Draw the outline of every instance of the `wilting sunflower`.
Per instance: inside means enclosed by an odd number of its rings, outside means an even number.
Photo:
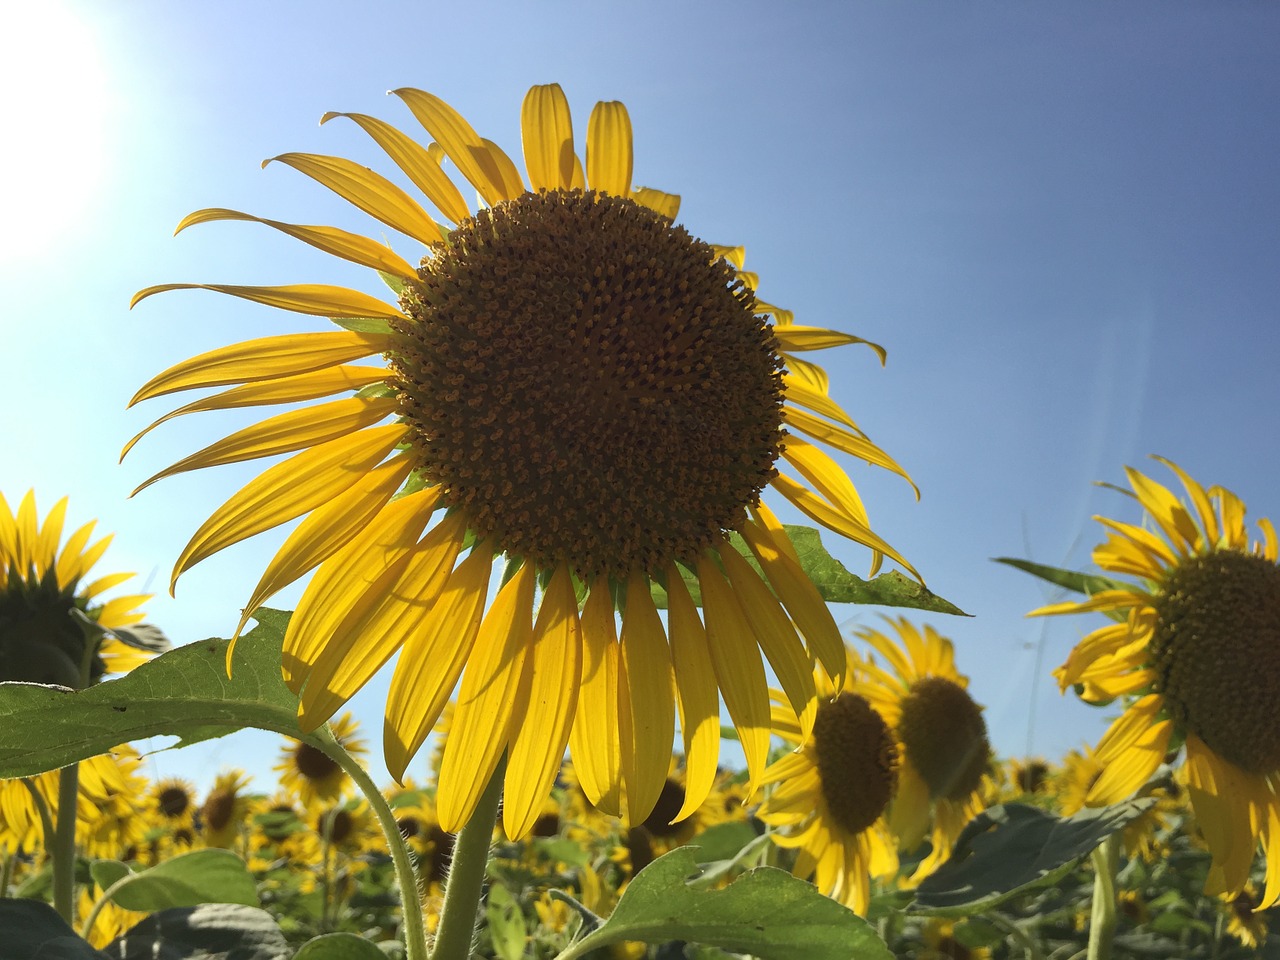
[[[856,676],[858,655],[850,651],[850,669],[839,688],[815,670],[814,681],[821,700],[809,732],[780,705],[773,710],[774,731],[798,748],[767,768],[761,783],[775,785],[756,814],[761,821],[781,829],[769,835],[779,846],[797,850],[793,873],[800,878],[813,877],[818,889],[864,916],[870,903],[870,878],[890,876],[898,870],[897,841],[885,817],[898,787],[901,764],[897,739],[892,728],[861,692]]]
[[[1056,604],[1032,612],[1036,616],[1101,610],[1115,620],[1085,636],[1055,673],[1062,688],[1077,684],[1089,698],[1132,698],[1096,747],[1095,758],[1105,768],[1085,797],[1089,805],[1111,804],[1127,797],[1144,784],[1167,756],[1185,742],[1187,781],[1191,803],[1213,858],[1206,892],[1233,896],[1244,889],[1260,839],[1266,851],[1267,880],[1261,906],[1268,907],[1280,899],[1280,715],[1280,576],[1275,530],[1269,520],[1258,521],[1263,540],[1251,542],[1245,523],[1245,506],[1236,495],[1217,485],[1206,490],[1172,462],[1157,457],[1179,477],[1191,505],[1181,502],[1172,491],[1132,468],[1125,468],[1134,494],[1155,530],[1098,516],[1110,535],[1093,553],[1094,562],[1106,572],[1141,578],[1137,583],[1121,582],[1082,601]]]
[[[967,691],[968,677],[956,671],[953,644],[927,624],[920,630],[904,618],[887,620],[898,639],[867,627],[857,633],[887,663],[887,670],[871,659],[856,668],[867,681],[856,687],[894,730],[900,761],[896,794],[889,809],[889,824],[905,852],[915,849],[928,834],[932,851],[919,865],[911,880],[919,881],[947,859],[961,828],[984,807],[983,788],[992,759],[983,712]]]
[[[690,770],[685,813],[699,806],[715,778],[721,693],[738,728],[753,776],[763,771],[770,736],[764,652],[807,728],[816,706],[811,668],[815,655],[833,678],[844,674],[839,633],[778,520],[759,500],[766,486],[828,528],[912,569],[871,527],[857,491],[823,444],[906,476],[828,395],[825,372],[796,353],[866,340],[792,322],[792,315],[757,298],[739,248],[709,246],[676,224],[679,197],[633,184],[631,124],[621,102],[597,103],[588,122],[584,163],[577,155],[567,98],[555,84],[531,88],[521,112],[527,187],[511,158],[435,95],[409,88],[394,91],[434,141],[425,147],[380,119],[339,113],[365,130],[437,212],[369,168],[338,157],[291,153],[275,157],[421,246],[409,261],[376,241],[332,227],[287,224],[221,208],[193,212],[178,227],[226,219],[261,222],[330,254],[379,271],[394,293],[389,302],[356,290],[320,284],[267,287],[182,283],[149,287],[134,297],[197,287],[336,322],[338,330],[267,336],[178,363],[141,387],[133,402],[196,388],[230,387],[169,414],[350,396],[289,410],[204,448],[147,480],[219,464],[289,453],[218,508],[180,553],[173,578],[219,549],[302,516],[246,604],[246,618],[273,593],[317,567],[287,629],[282,666],[307,731],[324,722],[400,650],[387,704],[384,745],[389,770],[399,779],[461,679],[457,712],[440,773],[439,813],[450,830],[465,824],[504,752],[508,755],[503,813],[507,835],[521,837],[533,826],[568,743],[592,802],[641,822],[662,793],[679,709]],[[447,159],[484,201],[474,214],[441,162]],[[670,636],[650,594],[656,583],[670,593]],[[763,579],[729,542],[738,533],[765,571]],[[496,558],[505,561],[502,588],[486,602]],[[697,616],[684,577],[698,580],[705,614]]]
[[[79,527],[62,543],[68,500],[64,496],[40,523],[33,491],[27,492],[14,513],[0,494],[0,680],[59,684],[79,689],[110,674],[125,673],[168,645],[154,628],[126,630],[145,618],[137,608],[151,596],[147,594],[124,595],[102,602],[99,596],[135,576],[131,573],[110,574],[85,582],[88,574],[110,545],[111,534],[92,542],[96,520]]]

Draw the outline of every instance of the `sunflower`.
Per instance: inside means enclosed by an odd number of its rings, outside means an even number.
[[[1127,698],[1125,709],[1098,743],[1094,756],[1104,769],[1084,799],[1091,807],[1119,802],[1145,784],[1163,761],[1185,743],[1185,773],[1190,800],[1212,856],[1206,892],[1231,897],[1244,890],[1259,841],[1265,846],[1267,865],[1263,909],[1280,899],[1280,715],[1274,707],[1280,696],[1280,572],[1275,531],[1269,520],[1258,521],[1263,540],[1250,543],[1242,500],[1222,487],[1203,488],[1174,463],[1158,458],[1180,479],[1190,505],[1181,501],[1171,490],[1132,468],[1125,468],[1133,493],[1155,529],[1098,517],[1109,537],[1093,551],[1094,562],[1106,572],[1139,578],[1138,582],[1118,581],[1083,601],[1056,604],[1033,611],[1033,616],[1100,611],[1114,620],[1083,638],[1055,673],[1063,690],[1074,684],[1089,699]]]
[[[346,396],[281,413],[197,451],[143,483],[213,465],[289,453],[214,511],[180,554],[172,578],[226,546],[301,516],[246,604],[245,617],[283,586],[315,570],[289,625],[282,652],[284,680],[299,696],[302,729],[320,726],[399,651],[387,701],[384,750],[390,772],[399,780],[461,680],[454,728],[442,761],[438,802],[442,825],[455,830],[467,821],[500,759],[507,754],[503,816],[507,836],[518,839],[532,828],[568,744],[591,801],[640,823],[660,799],[679,710],[690,769],[686,812],[697,807],[712,786],[719,749],[719,693],[738,728],[754,780],[768,759],[769,704],[762,650],[808,729],[816,704],[810,666],[815,655],[832,678],[844,675],[844,652],[837,629],[782,526],[759,498],[767,486],[815,521],[872,549],[873,573],[885,556],[916,571],[871,528],[858,492],[824,445],[910,478],[830,399],[825,372],[796,353],[867,340],[793,322],[792,315],[757,298],[739,248],[708,245],[675,224],[679,197],[633,184],[631,123],[621,102],[598,103],[589,118],[584,162],[577,157],[567,98],[555,84],[531,88],[521,110],[527,187],[512,159],[440,98],[414,88],[394,91],[433,140],[427,147],[371,115],[329,113],[360,125],[434,207],[438,217],[385,177],[347,159],[294,152],[273,159],[314,179],[381,223],[419,242],[416,266],[383,244],[333,227],[287,224],[217,207],[190,214],[178,227],[219,220],[254,221],[381,274],[393,300],[323,283],[269,287],[179,283],[144,288],[133,303],[167,290],[201,288],[336,322],[338,330],[270,336],[206,353],[167,369],[140,388],[133,402],[196,388],[229,387],[166,415]],[[441,163],[447,159],[484,201],[474,214]],[[656,611],[654,585],[669,592],[670,635]],[[500,591],[487,597],[496,557],[506,564]],[[696,612],[685,578],[700,587],[705,616]],[[736,541],[756,555],[764,577],[733,546]]]
[[[783,706],[774,707],[774,731],[797,748],[766,769],[761,784],[774,786],[756,813],[760,820],[779,829],[769,835],[777,845],[798,850],[792,873],[804,879],[813,876],[818,889],[864,916],[870,903],[870,878],[891,876],[898,870],[897,843],[886,816],[899,783],[900,759],[898,743],[891,727],[861,692],[855,675],[857,654],[850,651],[851,668],[838,687],[816,670],[813,678],[821,701],[809,732]]]
[[[1150,861],[1162,851],[1163,845],[1157,835],[1165,830],[1171,817],[1183,809],[1181,787],[1170,777],[1164,784],[1158,781],[1148,787],[1149,795],[1155,797],[1157,802],[1124,827],[1122,835],[1126,854]],[[1087,746],[1080,750],[1071,750],[1064,756],[1060,772],[1055,776],[1052,786],[1057,795],[1058,809],[1062,816],[1072,816],[1087,806],[1086,799],[1095,784],[1104,773],[1105,767],[1091,747]]]
[[[219,774],[199,811],[203,838],[208,846],[227,848],[233,847],[241,836],[253,800],[244,790],[252,780],[243,770],[234,769]]]
[[[60,499],[40,523],[33,491],[26,493],[15,512],[0,494],[0,680],[59,684],[79,689],[108,675],[127,672],[167,645],[159,633],[149,626],[150,645],[141,640],[140,631],[126,630],[145,618],[138,608],[151,594],[125,595],[103,602],[100,595],[134,577],[132,573],[110,574],[85,582],[91,568],[99,561],[112,540],[111,534],[92,541],[96,520],[80,526],[62,543],[68,498]]]
[[[967,692],[968,678],[955,669],[953,643],[927,624],[920,630],[904,618],[886,620],[898,639],[868,627],[858,631],[858,636],[883,658],[889,669],[880,667],[873,658],[856,668],[867,681],[856,688],[882,716],[894,732],[900,761],[896,794],[889,811],[889,825],[906,852],[915,849],[928,833],[932,849],[913,874],[913,883],[925,877],[947,858],[963,826],[984,807],[983,789],[992,760],[982,709]]]
[[[282,750],[279,762],[272,768],[280,774],[280,785],[287,792],[299,798],[303,806],[309,809],[318,801],[333,801],[355,794],[355,785],[340,765],[318,748],[304,742],[290,740]],[[356,758],[362,758],[366,752],[364,741],[356,736],[357,724],[350,712],[346,712],[331,723],[332,735],[346,751]]]

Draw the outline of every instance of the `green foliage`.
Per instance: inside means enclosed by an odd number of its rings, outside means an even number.
[[[813,886],[775,868],[753,868],[721,890],[701,890],[687,883],[700,872],[691,848],[681,847],[654,861],[632,879],[609,919],[558,956],[558,960],[574,960],[608,944],[624,941],[690,941],[754,956],[762,960],[791,960],[799,956],[811,960],[889,960],[892,956],[868,924],[842,905],[820,894]]]
[[[849,603],[913,608],[935,613],[968,616],[960,608],[933,593],[921,584],[897,571],[889,571],[867,581],[853,574],[823,547],[818,530],[804,525],[783,525],[799,556],[801,566],[825,601],[835,603]],[[743,538],[738,533],[730,533],[729,542],[756,571],[763,574],[759,565]],[[701,607],[701,595],[697,577],[681,566],[680,572],[695,604]],[[666,609],[668,603],[667,592],[655,582],[652,589],[654,599],[659,609]]]
[[[386,960],[386,954],[366,938],[348,932],[338,932],[319,936],[308,941],[298,951],[292,960]]]
[[[1153,798],[1142,798],[1107,807],[1086,809],[1068,818],[1060,818],[1039,808],[1021,804],[1000,805],[985,810],[966,825],[956,842],[951,858],[918,885],[911,911],[947,917],[961,917],[984,912],[1034,888],[1051,885],[1063,878],[1105,838],[1138,817],[1156,802]]]
[[[55,687],[21,683],[0,683],[0,728],[6,731],[0,743],[0,777],[30,776],[95,756],[126,742],[159,735],[177,735],[180,746],[225,735],[246,727],[257,727],[318,744],[314,737],[303,737],[297,725],[297,698],[285,687],[280,674],[281,648],[289,614],[263,608],[255,614],[259,624],[236,644],[232,678],[226,675],[227,640],[211,639],[179,647],[136,668],[126,676],[74,692]]]
[[[132,872],[125,864],[114,861],[97,861],[92,868],[94,879],[118,906],[132,911],[152,912],[174,907],[194,906],[205,903],[222,903],[258,906],[255,881],[241,859],[230,851],[212,848],[182,854],[137,872]]]
[[[1128,589],[1133,585],[1102,576],[1083,573],[1018,559],[1005,557],[998,557],[994,561],[1021,570],[1055,585],[1073,592],[1091,596],[1104,590],[1117,589]]]

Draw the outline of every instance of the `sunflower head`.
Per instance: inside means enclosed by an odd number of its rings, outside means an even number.
[[[592,110],[581,160],[566,95],[554,84],[531,88],[521,109],[526,180],[511,158],[439,97],[413,88],[394,91],[430,136],[428,147],[372,116],[340,113],[368,133],[428,205],[372,169],[335,157],[290,153],[276,158],[418,244],[407,260],[384,243],[334,228],[287,224],[220,208],[195,212],[180,227],[216,220],[252,220],[379,273],[395,293],[389,300],[331,285],[165,284],[135,296],[194,286],[337,322],[342,330],[270,337],[192,358],[151,379],[134,401],[207,386],[229,388],[180,408],[178,413],[344,397],[289,410],[213,444],[153,476],[288,453],[214,513],[179,556],[172,576],[241,539],[303,516],[246,604],[245,619],[277,589],[316,570],[285,635],[283,669],[307,731],[328,719],[398,651],[383,729],[388,768],[400,779],[457,688],[456,716],[439,763],[438,815],[450,829],[464,824],[505,751],[504,827],[513,838],[532,830],[567,745],[591,803],[642,824],[659,801],[672,752],[678,698],[690,774],[681,813],[696,810],[716,779],[720,694],[740,733],[754,785],[768,760],[766,657],[807,730],[816,707],[812,663],[836,679],[846,671],[840,634],[785,530],[762,500],[770,489],[822,525],[871,549],[873,572],[886,556],[915,572],[871,527],[861,497],[825,446],[907,477],[830,397],[828,375],[801,353],[867,340],[795,322],[791,314],[761,300],[740,248],[706,244],[677,223],[679,196],[632,184],[632,126],[623,104],[603,101]],[[671,637],[653,601],[657,586],[671,595]],[[444,161],[484,200],[473,213]],[[508,564],[503,588],[487,597],[495,557]],[[696,585],[704,601],[699,614],[685,581]]]
[[[68,499],[60,500],[41,523],[38,518],[34,492],[27,492],[15,513],[0,495],[0,680],[55,684],[79,689],[97,681],[110,672],[125,672],[169,645],[155,627],[128,628],[144,618],[136,607],[150,597],[146,595],[123,596],[104,603],[97,599],[101,593],[131,578],[133,574],[108,575],[86,583],[85,577],[110,544],[110,535],[91,543],[96,522],[92,521],[74,531],[60,547]]]
[[[280,775],[282,789],[301,800],[303,806],[309,809],[320,801],[333,801],[354,794],[355,786],[340,765],[320,749],[302,741],[291,740],[282,749],[279,762],[273,767]],[[364,741],[357,737],[357,723],[348,711],[333,721],[331,727],[332,735],[346,751],[357,757],[362,757],[366,752]]]

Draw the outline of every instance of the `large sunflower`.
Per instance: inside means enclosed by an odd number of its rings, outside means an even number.
[[[850,669],[838,686],[815,670],[814,681],[821,699],[809,731],[782,706],[774,707],[774,731],[797,748],[768,767],[761,782],[774,785],[756,814],[764,822],[779,829],[770,835],[777,845],[797,850],[793,873],[800,878],[812,877],[818,889],[864,916],[869,906],[871,877],[888,877],[898,870],[897,842],[886,817],[899,785],[901,759],[895,732],[863,693],[866,685],[858,676],[857,654],[850,652]]]
[[[1191,505],[1181,502],[1172,491],[1132,468],[1125,468],[1134,494],[1155,530],[1098,516],[1110,535],[1093,553],[1094,562],[1105,571],[1140,578],[1099,592],[1083,601],[1056,604],[1033,611],[1036,616],[1101,610],[1114,620],[1083,638],[1055,673],[1063,690],[1074,684],[1088,700],[1128,697],[1126,708],[1097,745],[1094,757],[1104,769],[1085,797],[1090,806],[1124,800],[1149,779],[1166,756],[1185,743],[1189,797],[1213,858],[1206,892],[1234,896],[1244,889],[1260,839],[1266,851],[1267,877],[1263,909],[1280,899],[1280,714],[1280,572],[1275,531],[1269,520],[1258,521],[1263,540],[1252,542],[1245,526],[1245,506],[1232,492],[1217,486],[1205,489],[1174,464],[1157,457],[1179,477]]]
[[[291,153],[276,157],[421,246],[411,263],[381,243],[331,227],[286,224],[224,209],[198,210],[178,226],[228,219],[261,222],[323,251],[378,271],[394,292],[392,303],[353,289],[319,284],[270,287],[167,283],[138,292],[134,303],[161,291],[197,287],[336,322],[339,330],[271,336],[203,354],[160,373],[137,393],[133,402],[195,388],[230,387],[168,414],[349,396],[281,413],[196,452],[148,480],[223,463],[290,453],[218,508],[181,552],[173,578],[219,549],[301,516],[246,604],[246,618],[274,592],[317,567],[287,630],[282,668],[306,730],[319,726],[400,650],[387,704],[384,744],[388,768],[399,779],[461,679],[456,716],[440,772],[439,814],[448,830],[465,824],[504,751],[508,756],[503,817],[512,838],[531,829],[568,743],[591,801],[642,822],[665,783],[678,707],[689,765],[685,815],[702,803],[716,774],[720,693],[738,728],[754,778],[761,774],[769,745],[769,707],[762,649],[808,728],[816,706],[811,668],[815,655],[833,678],[845,672],[840,635],[779,522],[759,499],[768,486],[814,520],[915,572],[870,526],[856,489],[822,444],[906,476],[828,396],[825,372],[793,353],[865,341],[847,334],[793,324],[791,314],[757,299],[739,248],[709,246],[675,224],[679,197],[632,184],[632,126],[621,102],[597,103],[589,119],[584,163],[577,156],[568,101],[555,84],[531,88],[521,111],[527,187],[512,159],[440,98],[415,89],[394,90],[434,141],[425,147],[378,118],[339,113],[365,130],[437,212],[369,168],[338,157]],[[441,162],[447,159],[484,201],[474,214]],[[669,636],[650,593],[656,582],[670,594]],[[731,546],[729,534],[738,533],[759,560],[763,578]],[[705,606],[700,619],[681,576],[697,578]],[[486,602],[495,559],[506,561],[501,590]],[[386,363],[351,364],[381,354]]]
[[[983,791],[992,758],[982,709],[967,692],[968,677],[956,671],[953,643],[927,624],[920,630],[904,618],[887,620],[898,639],[871,628],[859,629],[858,634],[887,664],[881,668],[874,659],[856,668],[869,681],[857,688],[893,729],[900,758],[897,791],[889,811],[889,823],[905,851],[914,850],[928,834],[932,847],[911,878],[918,882],[948,858],[962,827],[985,806]]]

